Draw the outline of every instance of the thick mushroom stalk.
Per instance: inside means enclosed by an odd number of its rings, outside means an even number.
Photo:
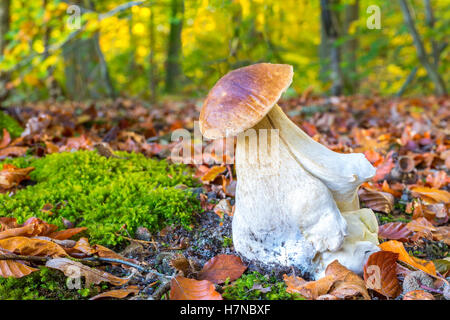
[[[267,264],[280,264],[286,266],[295,266],[318,277],[331,259],[336,258],[343,264],[360,274],[368,254],[377,250],[378,239],[374,233],[376,220],[371,210],[360,209],[356,191],[360,184],[374,176],[375,170],[363,155],[335,153],[315,141],[289,120],[276,103],[292,81],[293,73],[292,66],[262,63],[234,70],[219,80],[208,95],[200,115],[200,129],[205,137],[213,139],[238,135],[235,160],[237,178],[236,203],[232,226],[235,250],[247,258]]]
[[[338,206],[341,211],[351,211],[359,209],[359,202],[357,194],[357,189],[363,182],[367,181],[373,177],[375,173],[375,169],[365,157],[363,154],[343,154],[334,152],[314,140],[304,132],[290,120],[277,104],[275,105],[267,115],[268,118],[273,127],[280,130],[280,138],[288,147],[298,161],[311,174],[323,181],[330,190]]]

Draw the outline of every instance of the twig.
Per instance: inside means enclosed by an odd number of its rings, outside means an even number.
[[[100,257],[94,256],[96,257],[92,257],[83,259],[83,260],[88,261],[95,261],[112,263],[116,263],[126,265],[135,268],[140,271],[143,272],[150,272],[145,268],[143,267],[125,260],[110,258],[106,258]]]
[[[1,254],[0,256],[0,260],[20,260],[34,262],[45,262],[50,259],[47,257],[29,256],[10,254]]]

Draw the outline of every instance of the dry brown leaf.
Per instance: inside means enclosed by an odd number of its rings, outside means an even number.
[[[208,183],[213,181],[219,174],[223,173],[226,169],[226,167],[224,166],[212,166],[201,178],[202,182]]]
[[[130,295],[130,294],[134,294],[139,293],[139,289],[137,285],[132,285],[122,289],[112,290],[105,292],[99,294],[89,299],[90,300],[96,300],[106,298],[115,298],[122,299]]]
[[[367,287],[376,291],[387,297],[394,298],[400,294],[401,290],[397,277],[397,263],[398,255],[399,254],[387,251],[381,251],[371,254],[364,267],[364,279]]]
[[[219,202],[214,208],[214,213],[215,213],[221,218],[223,218],[224,213],[225,214],[229,216],[232,216],[232,207],[228,199],[223,199],[219,201]]]
[[[0,217],[0,232],[3,231],[20,227],[21,226],[17,223],[17,219],[13,217]]]
[[[239,257],[232,255],[222,254],[214,257],[208,261],[198,275],[198,279],[203,280],[208,280],[212,282],[217,284],[224,283],[228,278],[233,281],[239,278],[247,268]]]
[[[435,229],[437,230],[433,232],[432,235],[434,240],[441,241],[445,242],[447,245],[450,245],[450,226],[442,226]]]
[[[397,222],[391,222],[383,225],[379,226],[378,235],[381,238],[392,240],[406,241],[408,236],[413,232],[407,228],[405,223]]]
[[[66,249],[66,252],[72,256],[77,257],[88,256],[92,255],[97,251],[91,247],[87,238],[83,237],[76,242],[76,243],[74,247]]]
[[[426,292],[422,290],[414,290],[409,292],[404,295],[403,300],[435,300],[434,296],[430,293]]]
[[[349,270],[338,262],[338,260],[334,260],[333,262],[328,265],[325,271],[325,275],[333,277],[334,281],[335,281],[331,290],[329,293],[339,298],[345,299],[346,298],[358,296],[359,294],[363,296],[364,299],[369,300],[371,299],[366,287],[364,280],[353,272]]]
[[[79,227],[77,228],[73,228],[57,231],[51,233],[47,235],[48,237],[59,240],[64,240],[69,239],[73,236],[84,231],[88,229],[85,227]]]
[[[29,178],[28,174],[35,169],[33,167],[25,168],[21,169],[11,164],[3,164],[3,168],[0,172],[0,188],[7,189],[13,188],[13,187],[17,186],[20,182]]]
[[[364,202],[366,206],[374,210],[386,213],[390,213],[392,211],[394,203],[394,197],[391,193],[384,192],[365,188],[361,188],[359,192],[358,192],[360,199]]]
[[[25,155],[28,149],[27,147],[11,146],[1,149],[0,150],[0,159],[1,159],[12,156],[14,157],[18,157],[23,156]]]
[[[390,251],[399,254],[398,260],[402,261],[414,267],[432,275],[436,276],[436,270],[435,266],[433,262],[420,259],[410,256],[405,249],[402,243],[398,241],[394,240],[390,240],[379,245],[380,248],[384,251]]]
[[[3,129],[3,136],[1,140],[0,141],[0,149],[2,149],[9,145],[9,144],[11,141],[11,137],[8,131],[4,128]]]
[[[0,277],[5,278],[9,277],[20,278],[30,274],[31,273],[35,271],[38,271],[38,269],[31,267],[27,265],[22,261],[18,260],[0,260]],[[9,251],[4,250],[0,249],[0,254],[11,254],[11,252]]]
[[[450,193],[447,191],[433,188],[423,187],[415,187],[411,189],[413,197],[414,196],[419,197],[425,201],[426,201],[432,204],[435,203],[450,203]]]
[[[36,256],[49,256],[53,257],[60,256],[67,256],[67,254],[63,248],[54,242],[40,239],[36,239],[19,236],[17,237],[13,237],[0,240],[0,248],[7,250],[19,255]]]
[[[177,276],[171,280],[170,300],[223,300],[222,296],[216,291],[213,283],[207,280],[201,280],[189,279],[181,276]]]
[[[79,262],[74,261],[66,258],[56,258],[50,260],[46,262],[46,267],[56,269],[61,271],[68,277],[77,278],[75,277],[85,276],[86,286],[90,286],[90,284],[98,284],[102,282],[108,282],[112,284],[117,286],[126,284],[130,280],[120,278],[108,273],[97,269],[91,268]]]
[[[326,276],[318,280],[309,282],[299,277],[294,276],[290,276],[284,275],[283,277],[287,287],[286,291],[289,293],[297,293],[308,299],[314,300],[323,295],[327,294],[335,281],[334,276]]]

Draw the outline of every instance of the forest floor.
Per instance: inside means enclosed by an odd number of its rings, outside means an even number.
[[[370,286],[370,274],[358,277],[339,265],[330,266],[328,278],[314,281],[294,268],[268,268],[240,258],[233,248],[231,226],[234,205],[236,178],[233,165],[221,165],[215,154],[209,151],[210,140],[203,142],[203,159],[209,162],[175,169],[175,165],[167,164],[162,169],[158,163],[172,160],[171,153],[179,144],[170,140],[173,130],[184,128],[192,132],[201,107],[201,100],[167,100],[150,109],[145,102],[124,99],[89,103],[67,102],[42,102],[1,110],[17,121],[0,119],[0,125],[6,129],[0,137],[0,219],[0,274],[0,299],[82,299],[89,298],[150,299],[433,299],[449,298],[450,242],[449,210],[450,204],[449,181],[450,158],[448,122],[450,118],[450,99],[430,97],[401,99],[353,97],[323,98],[305,94],[301,97],[281,101],[280,105],[291,119],[313,138],[336,152],[361,152],[377,169],[375,177],[360,188],[361,207],[369,207],[376,213],[380,228],[378,236],[382,245],[381,254],[373,257],[372,263],[380,265],[382,281],[379,287]],[[111,180],[131,193],[114,194],[118,201],[111,203],[103,182],[113,178],[115,170],[135,181]],[[81,287],[62,289],[58,283],[66,281],[63,275],[75,277],[68,269],[76,266],[85,279]],[[156,195],[142,201],[148,186],[143,181],[147,176],[158,181],[150,187],[165,189],[165,199]],[[148,220],[139,217],[139,210],[153,210]],[[114,213],[130,214],[130,219],[105,217]],[[73,197],[92,200],[93,204],[76,203]],[[71,152],[74,157],[57,159],[60,152]],[[42,193],[33,200],[27,189]],[[95,211],[95,223],[89,219],[89,210]],[[82,169],[90,165],[99,167],[93,171]],[[142,158],[132,158],[128,153],[142,154]],[[134,164],[144,163],[141,169],[133,169]],[[157,161],[145,162],[148,157]]]

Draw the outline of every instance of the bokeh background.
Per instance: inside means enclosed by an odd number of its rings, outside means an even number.
[[[164,97],[184,96],[202,97],[221,76],[230,70],[257,62],[287,63],[294,65],[295,75],[294,83],[286,96],[295,96],[307,90],[315,93],[331,95],[373,94],[386,96],[443,94],[448,86],[450,57],[449,52],[450,4],[449,0],[414,0],[408,1],[360,0],[154,0],[128,2],[124,0],[0,0],[1,75],[0,98],[4,105],[51,98],[77,100],[114,98],[121,96],[158,101]],[[380,28],[369,28],[375,21],[377,12],[372,10],[373,6],[378,6]],[[421,56],[414,38],[414,31],[425,52]],[[73,4],[79,7],[80,21],[73,9]]]

